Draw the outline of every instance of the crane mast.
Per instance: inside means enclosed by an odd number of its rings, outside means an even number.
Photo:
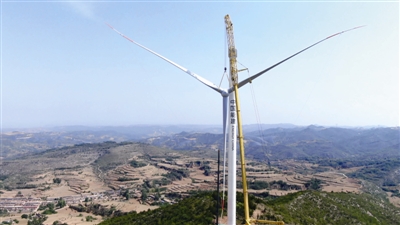
[[[238,92],[238,80],[237,59],[236,61],[237,55],[237,51],[235,47],[234,41],[233,30],[233,26],[231,21],[229,15],[225,15],[225,20],[227,36],[228,46],[228,53],[230,64],[230,86],[234,88],[234,92],[236,101],[236,116],[238,128],[239,138],[240,151],[241,161],[241,168],[243,188],[244,202],[244,212],[246,223],[248,225],[249,217],[248,196],[247,192],[247,188],[246,175],[244,163],[244,157],[243,136],[241,126],[241,121],[240,106]],[[237,193],[229,193],[229,195],[235,194]],[[236,137],[235,140],[236,142]]]
[[[238,76],[237,63],[237,51],[234,43],[233,26],[231,21],[229,15],[225,15],[225,22],[227,35],[228,49],[228,53],[230,64],[230,78],[229,80],[230,86],[234,91],[234,96],[236,100],[236,116],[237,122],[240,151],[241,171],[243,188],[244,208],[245,224],[249,225],[253,223],[258,223],[271,224],[284,225],[284,221],[275,221],[261,220],[251,219],[249,213],[249,206],[248,197],[247,182],[245,165],[244,142],[244,138],[243,134],[241,117],[239,96],[238,89]],[[234,224],[232,217],[237,215],[228,215],[228,224]],[[228,196],[235,195],[237,193],[228,193]],[[234,116],[231,110],[231,118]],[[228,202],[228,214],[229,212],[229,200]],[[236,152],[232,152],[230,153],[236,154]],[[231,100],[230,103],[234,103]],[[234,163],[236,164],[236,160]],[[235,176],[236,179],[236,173]]]
[[[227,34],[228,48],[228,54],[230,62],[230,77],[233,87],[236,83],[237,84],[238,79],[237,62],[236,60],[237,56],[237,51],[235,47],[233,31],[233,25],[228,14],[225,17],[226,30]]]

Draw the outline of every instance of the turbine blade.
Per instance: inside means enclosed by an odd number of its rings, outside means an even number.
[[[222,94],[222,93],[226,92],[224,90],[216,86],[216,85],[202,77],[179,65],[176,63],[157,53],[150,49],[138,43],[121,33],[109,24],[107,22],[106,25],[107,25],[117,33],[127,40],[144,49],[150,52],[164,60],[178,68],[190,75],[202,83],[216,91]]]
[[[317,42],[298,52],[279,62],[256,74],[238,83],[238,86],[239,88],[250,82],[261,75],[272,69],[286,61],[303,52],[320,43],[326,40],[341,34],[349,31],[363,27],[365,26],[359,26],[351,29],[345,30],[329,36]],[[233,91],[233,87],[228,90],[228,93],[230,93]]]

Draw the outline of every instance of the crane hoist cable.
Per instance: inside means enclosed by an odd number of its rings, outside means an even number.
[[[251,82],[250,83],[250,87],[253,104],[254,109],[255,113],[255,117],[256,119],[259,136],[259,137],[261,140],[261,144],[263,151],[266,155],[267,160],[269,168],[270,170],[270,160],[268,154],[269,154],[267,149],[266,146],[265,136],[263,131],[260,114],[258,108],[257,100],[256,99],[255,95],[254,88]],[[249,71],[242,63],[238,62],[241,65],[246,68],[246,69],[248,73],[248,77],[250,77]]]
[[[224,77],[226,76],[228,78],[226,71],[227,73],[227,45],[225,41],[227,37],[227,35],[225,31],[224,34],[224,54],[223,52],[224,58],[224,72],[221,78],[221,80],[219,86],[220,88]]]
[[[225,76],[226,78],[227,72],[226,74],[227,69],[228,68],[224,67],[224,72],[222,76],[218,87],[222,87],[221,86],[223,80]]]

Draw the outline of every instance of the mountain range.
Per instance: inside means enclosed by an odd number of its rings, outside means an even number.
[[[333,158],[386,157],[398,157],[400,154],[399,142],[400,138],[399,127],[387,128],[359,129],[328,127],[316,126],[312,125],[307,127],[300,127],[286,128],[278,127],[257,131],[245,132],[245,149],[246,157],[255,158],[262,160],[296,159],[315,158]],[[157,146],[177,150],[214,149],[223,147],[223,137],[221,134],[205,133],[196,133],[182,132],[177,134],[149,137],[140,141]]]
[[[400,155],[400,136],[399,127],[359,128],[326,127],[313,125],[303,127],[290,124],[274,124],[272,125],[244,125],[244,132],[246,157],[255,158],[262,160],[275,160],[291,158],[295,159],[316,158],[346,158],[369,157],[395,157]],[[198,150],[223,148],[223,139],[221,127],[210,125],[167,125],[163,126],[153,125],[136,125],[138,126],[115,127],[86,127],[82,126],[45,128],[32,130],[2,132],[2,158],[10,158],[27,153],[38,152],[49,149],[85,143],[96,143],[108,141],[122,142],[127,141],[143,142],[160,147],[176,150]]]

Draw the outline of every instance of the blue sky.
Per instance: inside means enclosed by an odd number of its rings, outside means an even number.
[[[1,35],[2,127],[9,128],[72,125],[88,125],[92,126],[150,124],[220,124],[222,120],[222,99],[220,95],[173,66],[122,38],[105,24],[107,22],[132,39],[219,85],[225,67],[229,63],[227,58],[224,16],[229,13],[234,26],[235,43],[238,53],[239,68],[247,67],[250,73],[242,72],[238,75],[240,80],[256,73],[292,54],[334,33],[361,25],[366,27],[349,32],[328,40],[281,65],[255,80],[252,85],[261,123],[290,123],[298,125],[317,124],[331,126],[365,126],[372,125],[399,126],[399,2],[252,2],[136,2],[132,1],[116,2],[81,1],[1,1]],[[257,123],[250,84],[240,90],[243,120],[245,124]],[[223,79],[222,86],[227,87],[227,80]]]

